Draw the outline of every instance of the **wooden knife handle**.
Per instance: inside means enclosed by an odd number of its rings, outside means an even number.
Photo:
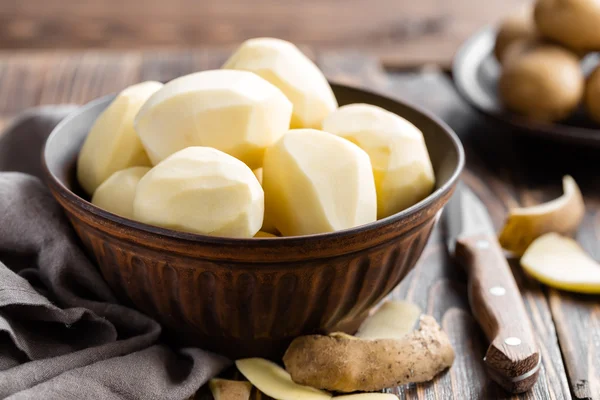
[[[473,314],[484,331],[491,344],[486,354],[484,361],[491,377],[511,393],[519,393],[529,390],[537,379],[540,362],[540,356],[534,333],[519,290],[507,261],[495,236],[479,235],[457,240],[455,255],[458,262],[466,268],[469,279],[468,290],[469,300]]]

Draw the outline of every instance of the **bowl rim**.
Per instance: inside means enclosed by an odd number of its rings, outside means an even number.
[[[357,86],[343,84],[328,80],[331,86],[363,92],[371,96],[376,96],[399,104],[404,107],[409,108],[440,127],[448,136],[457,155],[457,163],[452,174],[445,183],[419,202],[393,215],[362,225],[337,231],[300,236],[238,238],[212,236],[173,230],[151,225],[125,218],[99,208],[64,185],[60,179],[49,169],[46,161],[49,144],[54,141],[62,129],[82,113],[116,96],[116,93],[109,94],[88,102],[75,110],[56,125],[48,137],[42,151],[42,166],[44,173],[51,183],[61,190],[62,196],[66,200],[78,203],[81,208],[97,217],[125,227],[132,230],[176,240],[182,240],[193,243],[233,245],[246,246],[252,243],[274,243],[294,245],[300,242],[313,241],[354,236],[366,231],[371,231],[396,222],[416,214],[430,206],[455,186],[465,166],[465,157],[463,145],[457,135],[451,127],[431,112],[411,102]]]

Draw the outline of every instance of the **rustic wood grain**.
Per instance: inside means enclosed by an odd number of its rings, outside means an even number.
[[[534,150],[533,143],[527,143],[517,155],[523,161],[524,182],[536,180],[540,183],[534,187],[523,185],[519,190],[523,205],[529,205],[556,197],[560,192],[560,177],[567,173],[572,174],[582,188],[587,209],[587,215],[577,235],[578,242],[596,259],[600,259],[600,221],[598,217],[600,209],[600,192],[596,173],[590,170],[590,161],[598,158],[596,153],[581,149],[575,152],[557,145],[547,145],[538,150],[541,156],[530,159],[523,157],[526,152]],[[600,296],[571,294],[550,289],[548,295],[555,325],[557,331],[574,396],[579,399],[600,399],[600,334],[599,328],[600,304]]]
[[[101,2],[52,0],[7,0],[0,3],[0,48],[14,49],[113,48],[127,49],[208,46],[233,46],[250,37],[273,36],[322,49],[355,49],[375,55],[392,67],[409,67],[426,63],[434,63],[448,66],[458,46],[471,34],[485,25],[497,21],[500,17],[527,0],[488,0],[482,8],[478,0],[431,0],[409,1],[381,0],[354,0],[350,2],[331,0],[276,1],[272,0],[206,0],[201,2],[192,0],[105,0]]]
[[[457,353],[456,365],[430,383],[390,389],[402,399],[490,399],[495,398],[552,399],[587,398],[600,400],[600,298],[596,296],[578,296],[548,289],[524,275],[517,263],[512,263],[513,271],[525,301],[528,314],[536,332],[543,363],[539,379],[532,391],[521,396],[508,396],[485,375],[482,362],[488,344],[472,316],[466,298],[465,274],[447,256],[443,230],[439,226],[434,232],[417,268],[391,295],[395,298],[407,298],[438,319],[450,336]],[[577,240],[596,258],[600,258],[600,188],[593,170],[597,164],[597,154],[587,150],[520,138],[504,127],[492,125],[468,108],[455,93],[447,76],[431,70],[419,73],[386,74],[374,58],[366,59],[358,53],[316,52],[315,58],[330,78],[400,97],[425,106],[449,123],[461,136],[467,150],[468,170],[463,178],[488,206],[497,227],[501,225],[507,208],[546,200],[560,193],[562,174],[571,173],[580,184],[589,211]],[[228,54],[223,51],[196,50],[192,52],[184,50],[163,52],[146,51],[110,52],[0,53],[0,123],[5,123],[18,112],[33,105],[66,102],[82,103],[140,80],[154,79],[165,81],[182,74],[220,66]]]

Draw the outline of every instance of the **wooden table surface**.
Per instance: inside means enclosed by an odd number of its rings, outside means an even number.
[[[459,133],[467,151],[467,169],[463,178],[486,203],[498,228],[502,223],[507,207],[535,204],[559,195],[562,175],[569,173],[579,182],[587,204],[587,216],[578,236],[579,243],[596,258],[600,260],[600,181],[598,177],[598,154],[594,150],[524,138],[504,127],[491,123],[470,109],[456,94],[447,75],[431,70],[409,73],[385,73],[379,62],[358,53],[310,52],[329,78],[341,82],[364,87],[421,104],[443,118]],[[132,83],[149,79],[165,81],[186,73],[220,66],[226,56],[225,51],[126,52],[0,53],[0,121],[4,124],[20,111],[39,104],[83,103],[102,95],[119,90]],[[403,399],[480,399],[509,398],[485,375],[482,360],[487,344],[468,307],[464,273],[449,259],[444,242],[444,231],[437,227],[417,267],[391,296],[405,298],[418,304],[428,313],[436,317],[451,337],[457,356],[453,367],[430,383],[391,389]],[[543,362],[538,382],[530,392],[514,398],[533,399],[600,399],[600,297],[570,294],[546,288],[524,274],[515,262],[513,268],[537,335]]]
[[[305,0],[289,1],[267,0],[100,0],[0,0],[0,49],[51,49],[126,48],[135,49],[155,47],[168,48],[220,46],[233,46],[250,37],[273,36],[321,49],[359,49],[381,57],[387,67],[398,68],[433,63],[447,66],[460,43],[483,26],[497,21],[517,6],[530,0],[486,0],[483,7],[481,0],[420,0],[416,1],[382,0]]]

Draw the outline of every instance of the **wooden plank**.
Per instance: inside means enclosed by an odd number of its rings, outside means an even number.
[[[597,153],[586,148],[571,149],[567,147],[550,143],[540,146],[531,141],[526,141],[515,154],[521,162],[520,169],[522,173],[520,192],[521,205],[529,205],[552,199],[561,193],[560,179],[563,174],[571,174],[578,182],[583,192],[587,210],[586,218],[577,235],[578,242],[596,259],[600,259],[600,187],[594,172],[590,170],[591,161],[597,159]],[[574,398],[600,400],[600,296],[572,294],[550,289],[548,295],[555,325],[558,335]]]
[[[426,63],[438,63],[447,66],[460,43],[478,29],[497,20],[516,6],[528,0],[488,0],[482,8],[477,0],[426,0],[414,1],[376,0],[355,0],[349,3],[332,0],[307,0],[294,2],[229,0],[225,2],[218,0],[174,0],[170,1],[150,0],[105,0],[101,2],[50,0],[3,1],[0,10],[0,48],[14,49],[27,48],[47,49],[68,48],[115,48],[124,49],[189,47],[206,46],[233,46],[250,37],[275,36],[320,49],[355,49],[382,58],[391,68],[412,67]]]
[[[56,56],[52,58],[53,68],[49,69],[41,85],[39,104],[48,104],[65,103],[84,104],[101,96],[119,91],[131,84],[139,81],[139,72],[142,56],[138,53],[116,54],[112,53],[82,52],[84,53],[71,54],[60,58]]]

